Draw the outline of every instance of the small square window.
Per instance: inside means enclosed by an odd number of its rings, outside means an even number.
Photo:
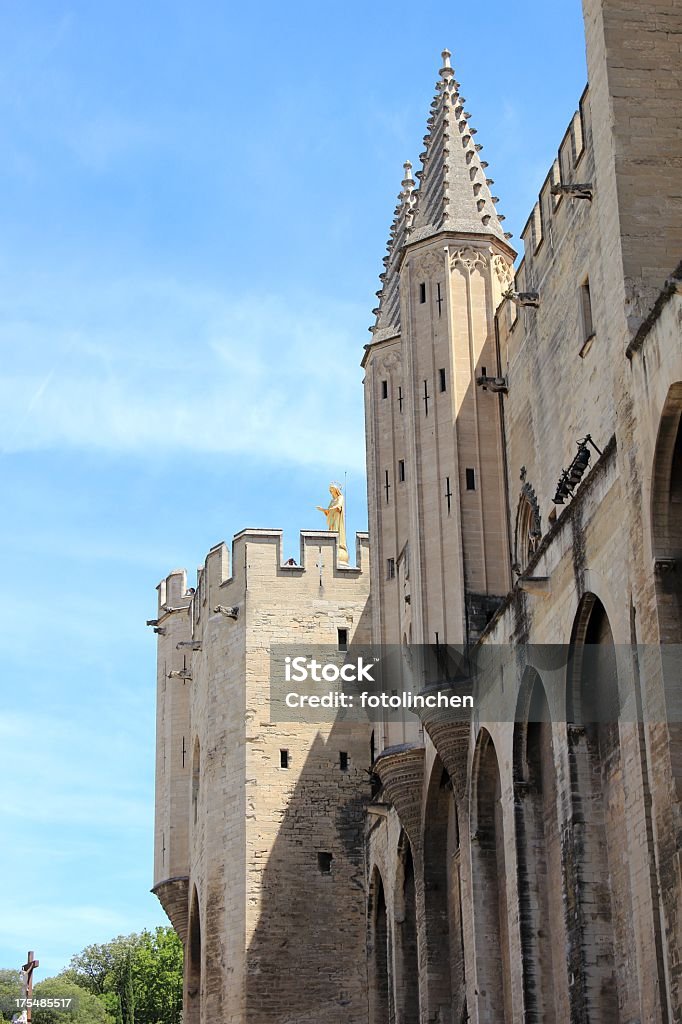
[[[439,387],[441,393],[447,391],[446,371],[444,367],[439,370]]]
[[[398,476],[399,482],[405,482],[405,460],[399,460],[398,465]]]
[[[419,286],[419,298],[420,304],[424,304],[426,301],[426,283],[422,282]]]
[[[476,483],[475,472],[474,468],[466,468],[465,472],[466,478],[466,489],[469,491],[474,491],[476,488]]]
[[[387,567],[386,578],[390,580],[395,578],[395,558],[387,558]]]
[[[323,874],[331,874],[333,855],[329,852],[318,852],[317,857],[319,871]]]
[[[347,771],[349,766],[349,754],[345,751],[341,751],[339,754],[339,766],[341,771]]]
[[[388,380],[381,380],[381,395],[382,399],[388,399]]]
[[[280,768],[285,769],[289,769],[289,751],[286,749],[280,749]]]
[[[338,650],[344,652],[348,650],[348,628],[338,628],[337,632],[338,636]]]

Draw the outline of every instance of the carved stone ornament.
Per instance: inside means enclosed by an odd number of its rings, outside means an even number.
[[[501,286],[503,293],[507,291],[512,287],[514,278],[512,269],[504,258],[498,254],[492,256],[492,265],[498,280]]]
[[[378,365],[379,369],[388,372],[395,370],[399,370],[401,366],[401,354],[397,351],[392,351],[385,354],[380,360]]]
[[[443,273],[444,261],[442,253],[431,251],[415,258],[414,264],[414,268],[420,275],[428,276]]]
[[[468,274],[472,274],[476,267],[486,267],[487,261],[483,253],[472,248],[459,249],[450,255],[450,265],[453,270],[460,265]]]

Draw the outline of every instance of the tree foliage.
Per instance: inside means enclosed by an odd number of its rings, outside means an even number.
[[[71,1005],[66,1008],[62,1006],[55,1008],[34,1006],[32,1012],[33,1024],[110,1024],[111,1019],[100,999],[80,987],[67,979],[57,976],[33,984],[33,1000],[56,999],[71,999]]]
[[[124,937],[120,936],[108,943],[88,946],[79,954],[73,957],[64,975],[94,994],[104,998],[112,1021],[116,1024],[180,1024],[182,1017],[182,946],[175,932],[170,928],[157,927],[154,932],[146,931]]]
[[[170,927],[159,927],[153,932],[147,931],[127,936],[120,936],[108,943],[90,945],[72,958],[67,969],[57,976],[34,984],[34,998],[72,998],[72,1005],[69,1009],[33,1008],[33,1024],[182,1024],[182,991],[183,955],[181,941]],[[16,999],[22,995],[18,971],[0,970],[0,1021],[11,1021],[13,1013],[17,1013]]]

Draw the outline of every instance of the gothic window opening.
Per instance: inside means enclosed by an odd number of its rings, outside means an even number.
[[[468,467],[465,469],[466,487],[467,491],[476,491],[476,477],[474,468]]]
[[[426,301],[426,283],[422,282],[419,286],[419,298],[420,304],[424,304]]]
[[[405,482],[405,460],[399,460],[398,465],[398,476],[399,482]]]
[[[388,398],[388,380],[381,380],[381,394],[382,400]]]

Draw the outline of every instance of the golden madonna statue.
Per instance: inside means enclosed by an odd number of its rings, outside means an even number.
[[[338,563],[347,564],[349,559],[346,543],[345,515],[344,500],[341,484],[333,481],[329,487],[331,498],[329,505],[325,508],[320,506],[315,507],[325,515],[327,522],[327,527],[330,532],[336,532],[339,538],[338,543]]]

